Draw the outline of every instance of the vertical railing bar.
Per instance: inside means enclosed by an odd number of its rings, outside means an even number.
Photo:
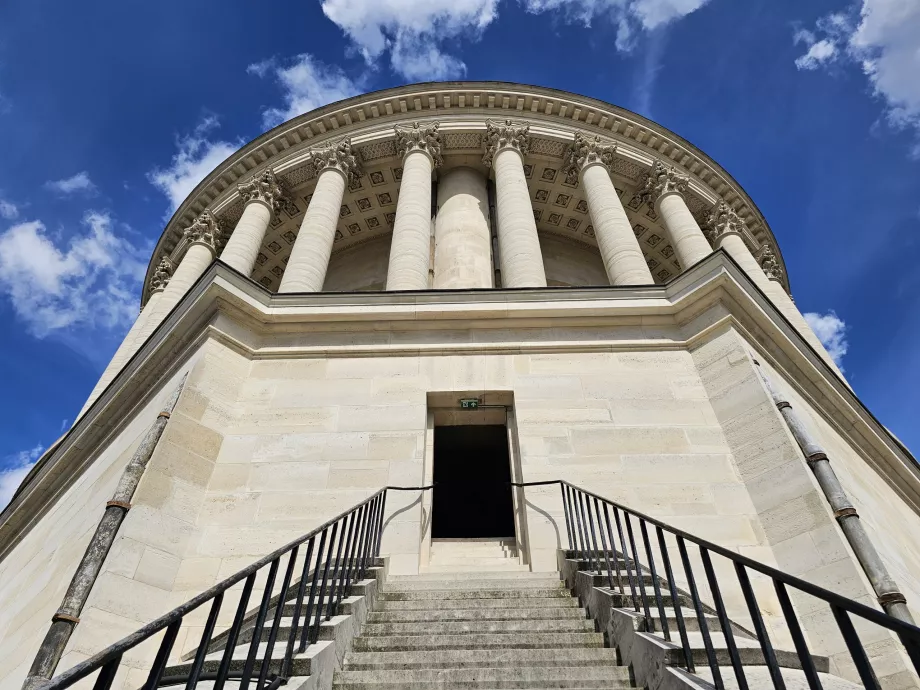
[[[223,592],[219,592],[214,598],[212,604],[189,675],[186,685],[186,690],[194,690],[197,686],[208,651],[211,641],[219,612],[222,604],[223,596]]]
[[[682,646],[687,670],[695,674],[695,666],[683,615],[682,607],[676,586],[664,532],[661,527],[656,526],[656,530],[666,578],[668,585]]]
[[[733,562],[734,567],[751,617],[754,630],[761,647],[765,662],[776,690],[785,690],[785,684],[776,658],[775,653],[760,611],[749,577],[745,568],[741,563]]]
[[[352,583],[353,576],[356,582],[359,570],[358,565],[363,546],[364,536],[364,530],[366,522],[366,516],[368,504],[364,504],[359,510],[358,525],[355,535],[355,540],[352,551],[351,557],[347,564],[345,589],[348,590]]]
[[[274,646],[276,642],[285,604],[288,598],[288,592],[292,578],[299,546],[295,546],[290,552],[289,561],[284,576],[281,590],[275,610],[274,616],[260,670],[256,688],[264,688],[271,663]],[[286,664],[282,659],[280,673],[284,672]],[[291,636],[295,633],[296,628],[292,627],[290,631]]]
[[[375,558],[379,558],[384,524],[386,500],[387,496],[387,490],[383,489],[379,518],[379,525],[376,537],[375,552]]]
[[[246,578],[241,594],[236,613],[225,642],[225,648],[213,690],[222,690],[228,675],[232,658],[242,626],[257,574],[254,572]]]
[[[104,665],[101,669],[92,690],[110,690],[120,665],[123,656],[120,654]]]
[[[610,520],[608,508],[608,504],[604,502],[603,507],[606,529],[608,536],[614,561],[614,567],[616,571],[616,578],[620,594],[625,597],[625,591],[622,580],[620,558],[617,554],[615,539]]]
[[[286,678],[290,676],[295,645],[300,627],[300,620],[306,589],[306,582],[309,575],[310,567],[316,539],[315,535],[308,540],[304,562],[298,587],[297,598],[293,612],[289,635],[287,640],[284,660],[280,675]]]
[[[633,577],[627,545],[624,535],[618,509],[615,505],[613,507],[614,515],[620,542],[622,548],[623,566],[626,570],[628,580],[630,587],[634,610],[639,613],[640,609],[636,590],[636,586]]]
[[[339,574],[336,598],[332,608],[333,614],[338,614],[340,605],[345,591],[346,574],[349,568],[349,561],[353,546],[353,538],[356,531],[356,524],[359,517],[360,511],[353,511],[350,515],[347,540],[345,540],[344,561],[341,565]]]
[[[784,584],[778,580],[773,579],[774,587],[799,659],[808,683],[810,690],[822,690],[822,685],[819,676],[792,603]]]
[[[648,600],[648,596],[645,585],[640,561],[631,523],[631,515],[624,508],[624,520],[629,541],[633,555],[638,585],[646,621],[650,631],[654,629]]]
[[[329,621],[334,613],[333,608],[335,606],[336,594],[339,583],[337,579],[340,572],[341,561],[341,557],[346,536],[346,528],[351,522],[351,513],[342,519],[342,529],[339,536],[333,568],[332,577],[330,581],[330,590],[327,604],[325,610],[325,620]]]
[[[572,530],[572,526],[567,499],[566,487],[564,483],[560,482],[559,486],[561,491],[563,507],[566,525],[567,537],[569,550],[574,550],[574,542]]]
[[[898,633],[898,636],[913,664],[914,668],[918,675],[920,675],[920,639],[910,638],[903,634]]]
[[[268,609],[280,560],[280,557],[272,561],[268,573],[264,592],[253,630],[250,649],[243,669],[243,673],[238,690],[246,690],[251,680],[262,632]]]
[[[366,506],[368,507],[364,531],[365,532],[360,564],[359,579],[365,579],[367,575],[367,571],[369,567],[368,563],[374,518],[376,511],[377,498],[375,498]]]
[[[608,549],[604,534],[604,529],[600,519],[601,513],[598,499],[594,497],[594,511],[597,516],[598,526],[598,530],[607,569],[607,575],[608,585],[611,590],[613,590],[613,586],[612,571]]]
[[[724,684],[709,632],[708,625],[699,595],[689,558],[684,539],[678,535],[676,539],[680,556],[682,561],[690,595],[694,606],[710,669],[713,675],[713,683],[718,690],[724,690]]]
[[[153,664],[143,687],[143,690],[154,690],[158,687],[174,644],[183,621],[182,617],[169,625],[166,630],[164,637],[159,647]]]
[[[329,527],[322,530],[318,548],[316,552],[316,562],[314,567],[307,607],[304,613],[304,622],[299,645],[298,653],[304,653],[311,642],[310,636],[311,624],[311,616],[312,616],[319,575],[323,562],[323,551],[326,544]]]
[[[861,642],[847,612],[843,609],[831,604],[831,609],[860,677],[864,687],[868,690],[880,690],[880,686]]]
[[[738,685],[739,690],[747,690],[748,686],[746,678],[738,649],[724,603],[709,552],[705,547],[699,546],[700,553],[704,569],[713,599],[713,604],[716,611],[726,644],[733,669]]]
[[[590,498],[586,496],[585,499],[585,507],[591,539],[591,543],[595,556],[596,572],[599,576],[601,574],[600,555],[594,522],[594,516],[591,507],[591,502]]]
[[[322,617],[323,609],[323,604],[328,578],[330,564],[334,547],[335,538],[337,533],[339,522],[333,524],[327,549],[325,563],[323,569],[323,575],[318,594],[316,613],[313,625],[313,630],[310,636],[311,643],[315,643],[318,639],[318,635]]]
[[[589,537],[587,518],[584,506],[584,497],[582,491],[576,491],[576,497],[578,509],[583,527],[583,537],[589,572],[594,570],[594,559],[595,553],[592,552]]]
[[[660,619],[661,630],[666,640],[671,641],[671,636],[668,623],[660,587],[660,583],[657,573],[654,558],[645,520],[639,517],[640,530],[647,555],[650,574],[652,580],[653,588]]]
[[[576,556],[579,565],[577,569],[580,569],[580,563],[588,559],[586,542],[582,516],[578,508],[577,495],[574,487],[569,487],[571,504],[577,527],[577,531],[576,535],[578,544],[578,552]]]

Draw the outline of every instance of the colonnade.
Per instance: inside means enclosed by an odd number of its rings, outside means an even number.
[[[396,143],[403,167],[388,264],[386,290],[463,289],[493,287],[493,249],[486,177],[473,168],[454,168],[441,174],[437,197],[438,214],[432,225],[432,172],[442,164],[440,125],[414,123],[411,127],[395,127]],[[268,228],[284,193],[270,168],[238,186],[245,208],[230,235],[207,210],[185,232],[186,252],[175,267],[164,257],[154,274],[152,291],[146,305],[92,393],[86,409],[219,254],[222,261],[244,275],[251,275]],[[772,249],[767,247],[758,261],[743,238],[743,221],[722,202],[700,224],[685,203],[690,181],[673,167],[656,160],[640,191],[659,215],[683,271],[702,260],[716,248],[724,248],[752,280],[820,353],[825,351],[781,285],[782,276]],[[546,275],[524,167],[530,143],[529,125],[508,120],[487,122],[483,163],[494,173],[497,250],[503,287],[546,287]],[[610,175],[617,144],[578,132],[566,154],[566,173],[577,171],[610,285],[651,285],[655,283]],[[363,174],[349,137],[310,152],[317,180],[277,292],[284,293],[322,291],[346,188]]]

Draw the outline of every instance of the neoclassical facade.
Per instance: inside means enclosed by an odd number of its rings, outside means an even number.
[[[631,112],[576,94],[509,83],[448,82],[400,87],[334,103],[280,125],[240,149],[202,180],[169,221],[151,257],[137,318],[68,434],[50,449],[4,512],[0,526],[0,609],[11,623],[0,636],[0,688],[18,687],[53,616],[74,626],[59,668],[70,666],[385,485],[422,486],[438,476],[438,427],[502,426],[507,430],[506,467],[513,481],[564,479],[873,606],[882,601],[915,608],[920,600],[920,473],[912,456],[861,404],[795,306],[779,244],[753,201],[720,165],[677,135]],[[80,612],[58,610],[63,593],[126,463],[156,419],[169,419],[129,503],[122,501],[123,521]],[[393,573],[424,571],[439,529],[430,494],[392,497],[382,541]],[[562,507],[555,492],[514,493],[514,536],[522,563],[534,570],[555,569]],[[896,584],[880,592],[839,524],[857,515]],[[823,446],[820,456],[800,448],[771,396],[779,389]],[[839,514],[814,475],[814,464],[830,459],[855,511]],[[841,644],[824,638],[828,619],[814,613],[803,625],[820,652],[844,664]],[[885,673],[903,681],[904,659],[892,657]],[[876,650],[894,649],[883,634]],[[137,658],[138,675],[151,662]]]

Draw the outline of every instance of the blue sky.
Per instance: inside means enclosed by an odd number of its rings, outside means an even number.
[[[280,0],[273,3],[161,0],[154,2],[8,0],[0,6],[0,373],[5,393],[0,401],[0,505],[5,502],[32,461],[68,427],[137,312],[142,274],[154,243],[176,204],[227,154],[279,121],[349,95],[415,81],[457,78],[515,81],[566,89],[624,106],[660,122],[706,151],[739,181],[759,206],[779,239],[797,301],[838,356],[853,387],[870,409],[912,449],[920,448],[920,268],[920,3],[914,0]]]

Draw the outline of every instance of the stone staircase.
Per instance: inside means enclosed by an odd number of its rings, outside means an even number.
[[[561,581],[558,574],[501,570],[476,572],[430,573],[414,576],[393,576],[388,578],[367,621],[334,678],[333,690],[419,690],[423,688],[631,688],[628,669],[618,665],[615,650],[604,647],[604,638]]]
[[[508,539],[456,539],[432,540],[429,564],[421,569],[423,573],[442,573],[446,574],[464,572],[482,573],[503,572],[528,572],[529,568],[521,564],[515,538]]]

